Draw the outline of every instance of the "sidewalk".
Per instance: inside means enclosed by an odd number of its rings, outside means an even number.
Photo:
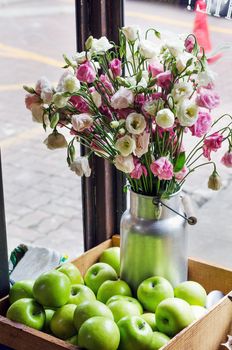
[[[63,53],[70,55],[75,52],[75,29],[74,0],[46,0],[46,7],[42,6],[40,1],[16,0],[2,7],[0,13],[0,29],[1,83],[0,120],[2,126],[0,130],[0,141],[2,155],[9,252],[21,242],[54,248],[73,257],[83,252],[81,194],[81,180],[70,171],[65,162],[66,156],[65,151],[49,151],[43,143],[46,136],[40,125],[33,123],[29,111],[25,109],[22,84],[34,84],[39,77],[45,75],[53,82],[57,82],[61,74],[62,58]],[[231,231],[232,225],[231,208],[232,172],[220,165],[219,171],[223,179],[224,189],[219,193],[207,190],[207,181],[212,169],[206,169],[193,175],[191,181],[185,187],[186,191],[192,195],[197,211],[198,225],[190,228],[189,239],[189,250],[191,255],[232,267],[232,240]],[[194,14],[184,9],[154,2],[126,1],[126,24],[139,24],[143,28],[154,26],[159,30],[178,32],[190,32]],[[231,96],[232,92],[232,74],[229,60],[225,59],[212,66],[218,73],[217,86],[222,98],[222,107],[215,113],[219,115],[232,110]],[[229,21],[221,20],[211,17],[209,21],[212,28],[212,37],[214,48],[219,42],[232,40],[232,32]],[[216,160],[221,158],[221,152],[215,155]],[[0,6],[5,2],[0,0]]]

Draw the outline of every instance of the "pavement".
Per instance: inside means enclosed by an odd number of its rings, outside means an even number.
[[[72,259],[83,252],[81,193],[81,180],[67,168],[65,150],[49,151],[42,142],[47,137],[40,125],[33,123],[29,111],[25,109],[23,85],[33,85],[39,77],[46,76],[53,82],[57,82],[61,74],[62,54],[72,55],[75,51],[75,21],[74,0],[46,0],[46,4],[38,0],[0,0],[0,58],[1,65],[0,98],[0,143],[2,154],[5,200],[9,252],[20,243],[49,247],[69,255]],[[223,189],[216,193],[207,189],[207,181],[212,169],[204,169],[192,175],[191,182],[186,183],[185,190],[191,195],[198,218],[198,224],[189,230],[189,255],[232,268],[232,217],[231,213],[232,171],[220,165],[219,171],[223,179]],[[191,31],[195,14],[183,8],[161,3],[141,1],[125,1],[125,24],[138,24],[143,29],[152,26],[165,33],[187,33]],[[211,67],[218,73],[217,86],[222,98],[221,106],[215,113],[215,117],[232,110],[232,85],[231,52],[228,52]],[[232,43],[232,21],[209,16],[210,32],[213,48],[228,42]],[[220,160],[222,153],[216,153],[214,159]],[[187,147],[192,142],[188,140]]]

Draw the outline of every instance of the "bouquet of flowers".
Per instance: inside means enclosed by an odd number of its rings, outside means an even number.
[[[216,165],[211,159],[211,153],[217,151],[224,141],[228,141],[228,150],[220,160],[228,167],[232,167],[232,117],[226,114],[214,121],[211,115],[211,110],[219,105],[219,97],[214,88],[214,74],[209,70],[205,53],[198,45],[194,36],[190,35],[184,38],[178,37],[175,42],[164,41],[158,31],[152,28],[147,30],[143,38],[138,26],[122,27],[119,33],[119,46],[104,37],[97,39],[89,37],[85,44],[85,51],[78,53],[71,59],[64,56],[65,61],[64,72],[56,88],[52,87],[47,78],[41,78],[34,88],[24,86],[28,93],[25,100],[27,108],[31,110],[34,121],[41,123],[45,130],[49,127],[53,130],[44,142],[49,149],[67,147],[67,161],[72,171],[79,175],[91,176],[88,158],[93,154],[108,160],[119,170],[125,173],[130,188],[137,193],[156,196],[168,196],[180,189],[189,174],[199,167],[210,164],[213,168],[208,184],[209,188],[216,190],[220,188],[220,178],[216,169]],[[184,143],[185,134],[191,134],[196,140],[196,146],[186,155]],[[84,145],[88,151],[84,157],[75,157],[77,143]],[[227,118],[226,126],[216,129],[221,118]],[[70,139],[67,141],[62,132],[66,127],[69,131]]]

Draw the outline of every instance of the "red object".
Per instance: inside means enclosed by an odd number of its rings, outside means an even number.
[[[204,48],[205,52],[207,52],[211,51],[211,44],[208,26],[208,22],[206,10],[206,4],[204,0],[197,0],[195,9],[196,15],[195,19],[194,24],[193,32],[196,37],[198,43],[200,47]]]

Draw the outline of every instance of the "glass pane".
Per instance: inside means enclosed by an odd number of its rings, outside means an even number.
[[[81,179],[69,170],[66,161],[66,150],[48,150],[43,141],[47,136],[40,125],[32,121],[31,112],[24,106],[24,97],[25,93],[22,88],[23,84],[33,86],[41,76],[46,76],[55,86],[62,73],[60,67],[64,65],[62,53],[71,54],[75,52],[76,41],[75,34],[75,13],[74,2],[68,1],[0,1],[0,30],[1,80],[0,89],[1,93],[0,116],[1,123],[0,136],[1,141],[6,213],[9,252],[21,243],[55,249],[62,254],[67,254],[71,257],[77,256],[83,249],[81,194]]]
[[[231,174],[231,169],[227,168],[220,163],[222,156],[228,148],[228,143],[225,142],[223,149],[214,154],[212,158],[218,163],[218,171],[222,178],[223,182],[223,189],[219,192],[215,192],[207,188],[208,177],[212,173],[212,169],[207,167],[193,174],[186,182],[184,189],[191,197],[197,213],[198,221],[197,225],[189,228],[189,255],[198,257],[209,260],[222,265],[232,266],[232,259],[231,252],[232,246],[231,229],[232,225],[231,212],[231,195],[232,191]],[[215,58],[209,68],[216,72],[216,90],[220,93],[221,101],[220,107],[212,111],[213,118],[215,118],[225,113],[231,113],[232,107],[231,97],[232,89],[232,70],[230,69],[232,56],[232,30],[231,13],[229,13],[229,4],[218,1],[213,1],[210,8],[211,15],[201,18],[202,22],[200,26],[201,32],[205,45],[211,43],[212,49],[207,52]],[[193,31],[196,24],[196,12],[187,10],[188,1],[181,1],[182,6],[178,5],[178,1],[134,1],[126,0],[125,21],[126,25],[139,25],[143,31],[150,27],[154,28],[170,41],[178,34],[183,34],[187,35]],[[186,148],[190,149],[193,144],[193,138],[187,135]],[[222,56],[219,58],[213,54],[218,49]],[[222,18],[213,15],[219,11]],[[224,47],[230,48],[225,51],[221,50]],[[221,126],[226,125],[222,121]],[[191,7],[195,8],[193,2]],[[149,38],[152,40],[152,33]],[[225,19],[226,16],[231,19]],[[208,30],[209,36],[206,35]]]

